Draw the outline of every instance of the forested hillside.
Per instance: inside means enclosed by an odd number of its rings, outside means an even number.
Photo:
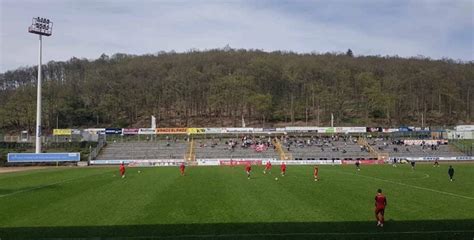
[[[129,126],[148,127],[150,115],[156,115],[159,126],[240,126],[242,115],[251,126],[300,125],[329,125],[331,112],[338,126],[359,125],[383,126],[420,125],[422,113],[427,126],[471,123],[474,118],[474,62],[461,63],[450,60],[432,60],[421,58],[375,57],[355,57],[350,54],[302,54],[245,50],[222,49],[205,51],[192,51],[185,53],[160,53],[153,55],[134,56],[123,54],[103,55],[96,60],[90,60],[73,58],[66,62],[49,62],[43,68],[43,125],[46,131],[51,128],[88,127],[124,127]],[[27,67],[0,74],[0,128],[5,130],[24,129],[33,130],[35,124],[37,67]]]

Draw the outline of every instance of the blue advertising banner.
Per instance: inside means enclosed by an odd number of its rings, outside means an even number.
[[[8,153],[8,162],[26,162],[24,163],[31,162],[53,162],[74,161],[80,161],[80,153],[38,153],[40,154],[32,153]]]
[[[122,134],[122,128],[106,128],[105,131],[106,134]]]

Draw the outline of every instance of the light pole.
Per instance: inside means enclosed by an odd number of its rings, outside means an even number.
[[[36,130],[35,153],[41,153],[41,80],[42,50],[42,36],[51,36],[53,23],[49,19],[38,17],[32,19],[32,25],[27,29],[31,33],[39,35],[39,45],[38,68],[38,72],[37,95],[37,104],[36,125]]]

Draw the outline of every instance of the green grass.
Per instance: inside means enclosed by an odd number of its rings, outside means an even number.
[[[397,239],[473,239],[474,233],[474,165],[464,164],[454,165],[456,173],[454,182],[448,181],[447,164],[437,168],[420,164],[414,172],[409,166],[362,166],[362,171],[358,172],[351,166],[320,166],[320,182],[312,181],[312,166],[289,166],[287,176],[279,177],[275,165],[271,175],[262,175],[263,167],[254,167],[252,180],[246,178],[243,167],[188,167],[187,176],[181,177],[176,167],[146,168],[127,168],[127,178],[121,179],[118,175],[118,168],[54,168],[13,173],[0,174],[0,239],[29,238],[72,238],[117,239],[157,237],[199,239]],[[376,228],[373,211],[375,191],[381,187],[388,198],[385,228]]]

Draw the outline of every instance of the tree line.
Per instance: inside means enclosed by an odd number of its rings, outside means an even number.
[[[158,126],[188,126],[192,127],[221,126],[240,126],[242,117],[250,126],[307,125],[328,126],[333,113],[336,126],[384,126],[417,125],[434,126],[472,123],[474,102],[474,62],[462,62],[449,59],[433,60],[424,57],[402,58],[395,56],[353,56],[352,52],[319,54],[315,53],[301,54],[290,52],[268,52],[226,48],[203,51],[190,51],[185,53],[165,52],[139,56],[119,53],[109,56],[103,54],[95,60],[73,58],[65,62],[51,61],[43,66],[43,126],[45,131],[56,128],[113,127],[148,127],[151,114],[157,117]],[[37,67],[24,67],[0,74],[0,128],[5,131],[30,129],[34,133],[36,106]]]

